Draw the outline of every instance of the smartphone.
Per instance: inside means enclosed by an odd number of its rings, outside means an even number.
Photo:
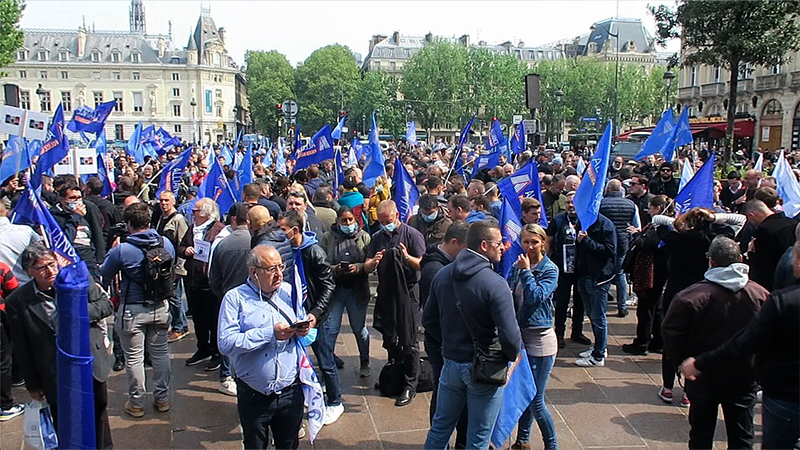
[[[349,269],[350,263],[342,262],[340,262],[339,265],[339,269],[342,271],[344,271]]]
[[[308,319],[306,320],[300,321],[293,323],[290,327],[290,328],[295,329],[302,328],[306,328],[310,326],[310,320]]]

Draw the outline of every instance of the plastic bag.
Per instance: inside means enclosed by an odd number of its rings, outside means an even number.
[[[42,402],[37,400],[31,400],[26,407],[24,418],[24,440],[26,448],[34,450],[52,450],[58,448],[58,441],[49,406],[46,402]]]

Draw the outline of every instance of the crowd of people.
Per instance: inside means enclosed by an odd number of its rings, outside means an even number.
[[[110,372],[125,370],[129,385],[123,411],[134,418],[145,417],[146,366],[152,366],[154,407],[159,413],[170,411],[170,343],[187,337],[191,318],[197,349],[184,363],[219,375],[219,392],[236,397],[245,448],[296,448],[304,435],[303,346],[312,350],[325,395],[321,418],[324,425],[335,423],[345,411],[338,372],[345,364],[335,353],[345,309],[358,347],[361,378],[372,374],[367,305],[374,304],[373,328],[381,333],[387,361],[397,370],[396,407],[412,403],[422,382],[421,352],[431,365],[433,392],[426,448],[445,449],[456,431],[456,448],[487,448],[502,400],[505,369],[524,350],[534,376],[536,395],[520,419],[512,448],[530,449],[535,420],[546,449],[559,448],[555,425],[545,402],[548,378],[566,338],[587,348],[574,363],[589,370],[607,364],[609,315],[626,318],[629,306],[636,304],[636,338],[621,349],[631,355],[662,354],[662,387],[653,394],[668,404],[676,401],[675,382],[685,374],[679,404],[689,408],[690,448],[711,448],[718,406],[722,406],[730,448],[753,448],[755,404],[763,402],[763,448],[789,448],[797,444],[800,425],[800,227],[796,218],[784,215],[774,178],[754,169],[733,170],[715,183],[714,204],[675,216],[673,205],[682,164],[701,164],[707,153],[667,162],[652,154],[640,163],[618,156],[611,162],[597,221],[584,228],[576,210],[575,195],[582,181],[578,168],[593,149],[560,152],[537,146],[495,166],[470,173],[467,151],[461,152],[467,177],[453,171],[455,147],[396,144],[385,150],[385,174],[365,182],[360,164],[345,168],[339,184],[333,159],[299,170],[280,174],[265,150],[254,152],[254,182],[242,187],[241,199],[224,212],[212,197],[197,198],[208,171],[208,147],[195,149],[175,193],[158,186],[159,172],[182,148],[140,164],[122,152],[114,157],[115,192],[103,197],[100,178],[44,177],[41,197],[92,276],[89,303],[93,357],[97,448],[112,448],[106,408],[109,401],[106,385]],[[13,176],[0,190],[0,236],[2,421],[21,415],[25,406],[12,397],[11,386],[25,386],[32,399],[45,400],[56,410],[56,355],[57,313],[54,286],[60,267],[40,228],[12,224],[8,218],[25,187]],[[521,253],[506,279],[494,270],[504,252],[498,183],[528,163],[537,165],[542,196],[520,198]],[[409,219],[403,221],[392,191],[393,173],[401,163],[421,194]],[[153,261],[169,262],[169,284],[152,283]],[[237,172],[225,165],[225,175],[232,181]],[[584,316],[588,316],[591,332],[584,334]],[[370,277],[378,283],[372,295]]]

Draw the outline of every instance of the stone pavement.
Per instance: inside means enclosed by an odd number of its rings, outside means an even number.
[[[659,354],[633,358],[621,352],[620,345],[630,341],[635,332],[634,306],[629,316],[623,320],[610,315],[609,356],[606,367],[586,369],[574,366],[573,361],[584,348],[570,344],[560,351],[547,388],[547,402],[556,422],[559,444],[562,449],[636,448],[641,449],[682,449],[687,447],[688,435],[687,411],[675,405],[666,405],[656,395],[661,382]],[[158,414],[147,401],[145,419],[134,419],[122,413],[126,388],[124,372],[114,373],[109,381],[110,413],[115,449],[150,449],[241,448],[241,433],[238,423],[235,399],[217,392],[218,373],[203,372],[203,366],[186,367],[183,362],[194,352],[194,339],[188,338],[172,344],[172,411]],[[395,408],[393,399],[380,397],[374,386],[387,355],[381,347],[380,334],[372,330],[371,354],[373,373],[367,380],[358,377],[358,352],[348,322],[344,319],[336,353],[347,363],[339,376],[344,395],[345,413],[337,423],[323,428],[314,447],[319,449],[348,448],[390,449],[422,448],[428,428],[429,393],[419,394],[410,406]],[[0,450],[22,449],[22,417],[0,424]],[[719,421],[716,448],[725,448],[724,427]],[[535,424],[531,443],[534,449],[543,447]],[[19,401],[28,399],[23,389],[15,387],[14,394]],[[757,415],[757,438],[760,442],[760,415]],[[301,442],[301,448],[312,448],[307,438]],[[676,386],[676,404],[683,391]]]

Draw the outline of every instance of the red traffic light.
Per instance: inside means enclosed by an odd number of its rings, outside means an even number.
[[[276,109],[281,110],[282,110],[282,106],[284,106],[280,103],[276,104]]]

